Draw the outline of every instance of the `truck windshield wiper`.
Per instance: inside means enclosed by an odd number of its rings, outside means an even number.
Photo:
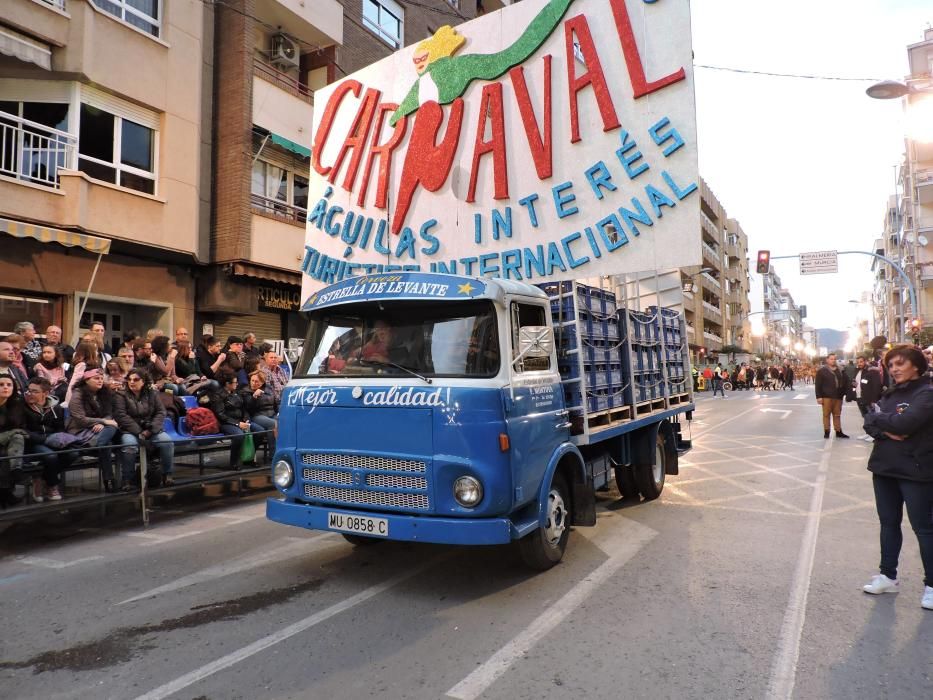
[[[433,383],[431,379],[420,374],[412,369],[396,363],[389,361],[359,359],[358,362],[363,365],[378,366],[386,366],[398,369],[424,381],[429,384]]]

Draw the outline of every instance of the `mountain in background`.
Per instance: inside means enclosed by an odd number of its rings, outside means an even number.
[[[827,351],[842,349],[846,343],[848,332],[829,328],[821,328],[817,329],[818,339],[818,345],[827,348]]]

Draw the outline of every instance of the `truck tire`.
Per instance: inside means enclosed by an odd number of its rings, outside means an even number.
[[[622,498],[639,500],[639,490],[634,471],[632,467],[625,465],[618,465],[614,469],[616,484]]]
[[[353,534],[341,533],[343,538],[352,545],[365,547],[366,546],[371,546],[379,543],[383,540],[379,538],[362,536]]]
[[[646,501],[657,499],[661,494],[664,488],[667,460],[666,443],[663,433],[660,429],[656,437],[655,453],[655,464],[641,464],[635,466],[635,476],[639,490]]]
[[[562,475],[556,473],[553,478],[548,492],[547,519],[545,524],[519,540],[520,554],[525,564],[531,568],[541,571],[549,569],[555,565],[562,559],[570,533],[571,511],[572,502],[569,489]]]

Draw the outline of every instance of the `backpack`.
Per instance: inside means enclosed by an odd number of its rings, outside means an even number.
[[[220,433],[220,426],[217,417],[210,409],[202,407],[196,407],[187,411],[186,416],[186,421],[188,432],[192,435],[207,435]]]

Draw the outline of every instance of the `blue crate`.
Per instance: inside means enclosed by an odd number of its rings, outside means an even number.
[[[547,294],[551,301],[552,314],[556,318],[563,316],[565,320],[574,319],[578,310],[585,310],[597,315],[606,316],[616,315],[617,307],[616,298],[613,292],[581,284],[575,284],[570,281],[544,283],[537,285]]]

